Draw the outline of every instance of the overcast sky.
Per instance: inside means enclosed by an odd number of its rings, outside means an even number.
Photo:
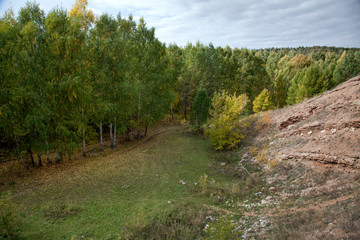
[[[360,47],[360,0],[237,0],[88,0],[88,7],[93,10],[95,14],[99,16],[103,13],[107,13],[115,17],[120,12],[123,17],[133,14],[135,21],[144,16],[145,21],[149,27],[155,27],[157,36],[159,40],[168,44],[173,43],[183,46],[189,42],[196,43],[196,41],[206,44],[211,42],[216,46],[244,47],[252,49],[275,47],[322,46],[353,47]],[[47,12],[57,6],[70,10],[76,0],[37,0],[41,8]],[[11,8],[17,13],[21,7],[25,6],[26,0],[0,0],[0,15],[4,15],[5,10]]]

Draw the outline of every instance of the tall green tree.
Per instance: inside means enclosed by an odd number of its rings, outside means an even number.
[[[201,130],[201,126],[208,120],[209,116],[210,100],[205,89],[200,89],[197,93],[192,106],[191,117],[192,124],[196,126],[197,130]]]

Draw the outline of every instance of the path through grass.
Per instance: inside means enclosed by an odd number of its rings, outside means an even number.
[[[83,160],[83,163],[71,165],[66,169],[54,172],[50,175],[41,178],[31,177],[24,179],[27,184],[15,184],[11,190],[15,197],[15,201],[21,204],[24,208],[22,232],[21,236],[26,239],[78,239],[82,238],[91,239],[118,239],[126,234],[127,229],[133,230],[144,228],[153,217],[166,218],[180,206],[184,206],[188,203],[195,207],[197,201],[196,196],[188,193],[186,189],[188,185],[197,182],[202,174],[209,171],[208,165],[212,163],[211,156],[213,151],[208,141],[201,137],[193,135],[183,128],[176,127],[160,135],[150,141],[126,153],[116,152],[103,156]],[[180,184],[180,180],[185,181],[186,185]]]

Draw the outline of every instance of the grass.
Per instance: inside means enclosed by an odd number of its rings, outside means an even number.
[[[125,152],[120,150],[89,158],[75,160],[71,163],[66,163],[39,170],[35,173],[21,175],[11,184],[6,186],[1,189],[12,192],[15,202],[22,206],[22,221],[20,239],[136,239],[177,238],[191,238],[203,234],[202,230],[205,224],[206,215],[214,211],[203,206],[220,203],[214,195],[206,196],[196,191],[196,184],[204,173],[208,174],[210,179],[215,182],[218,189],[224,186],[231,188],[234,184],[234,178],[226,174],[220,174],[212,167],[215,153],[212,149],[210,143],[201,136],[192,134],[182,127],[175,127],[150,141],[130,151]]]

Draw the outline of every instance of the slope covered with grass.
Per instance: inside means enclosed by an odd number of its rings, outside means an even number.
[[[213,212],[222,212],[211,204],[220,204],[225,201],[223,186],[228,185],[231,189],[233,182],[233,176],[226,174],[219,174],[213,166],[215,154],[208,140],[195,134],[183,127],[174,127],[142,144],[136,143],[129,152],[120,150],[86,159],[77,160],[67,167],[59,165],[38,174],[19,176],[16,182],[3,189],[11,192],[15,202],[21,206],[21,222],[18,237],[26,239],[107,239],[138,238],[142,239],[171,237],[178,238],[191,238],[204,234],[203,230],[207,216]],[[200,177],[208,173],[208,177],[199,183]]]

